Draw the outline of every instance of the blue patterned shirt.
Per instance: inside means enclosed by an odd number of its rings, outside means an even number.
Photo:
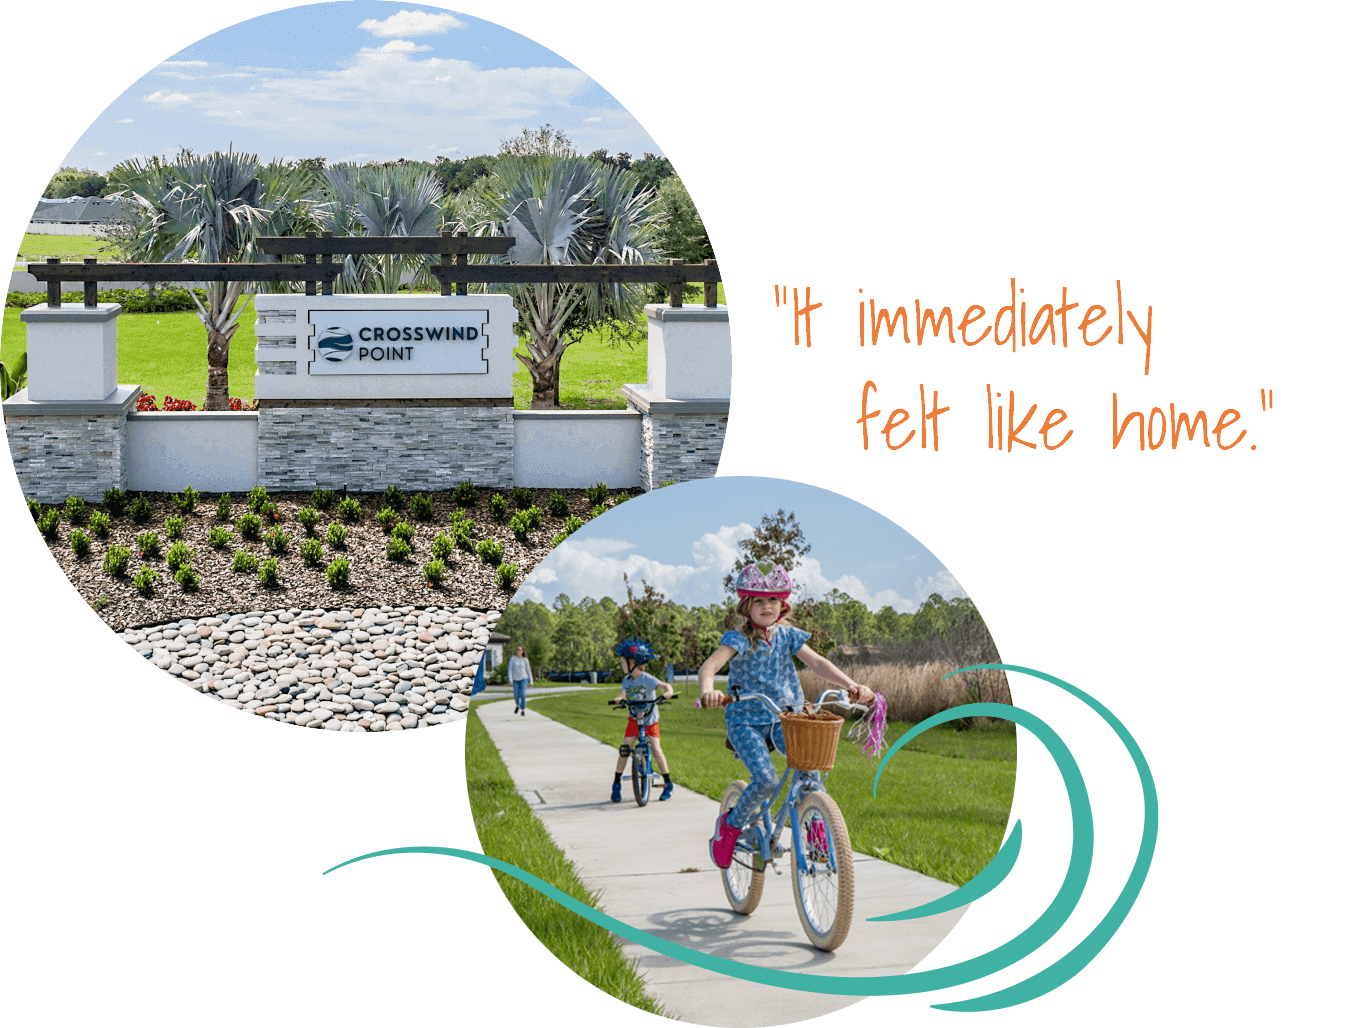
[[[639,707],[635,711],[629,706],[629,716],[641,724],[649,726],[659,721],[659,707],[654,701],[663,694],[660,681],[648,673],[643,672],[636,679],[630,676],[624,677],[621,684],[625,696],[629,704],[636,702],[650,702],[650,707]]]
[[[792,657],[809,640],[810,634],[793,626],[779,624],[773,632],[771,647],[759,640],[756,646],[740,631],[728,631],[722,637],[721,644],[733,647],[737,654],[729,661],[729,684],[731,688],[738,686],[742,693],[760,693],[770,698],[781,708],[804,705],[804,696]],[[768,725],[777,719],[772,711],[761,702],[753,700],[734,703],[727,707],[725,717],[727,725],[745,724]]]

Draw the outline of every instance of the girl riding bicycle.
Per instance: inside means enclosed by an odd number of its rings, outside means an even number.
[[[711,842],[712,859],[720,869],[729,868],[740,833],[778,786],[778,778],[769,754],[769,740],[782,753],[786,750],[779,719],[759,700],[732,701],[714,688],[714,675],[729,662],[729,686],[733,690],[765,695],[782,707],[803,707],[805,700],[792,657],[797,657],[816,675],[847,690],[854,702],[869,703],[875,698],[871,689],[856,682],[805,644],[810,634],[783,621],[790,610],[791,579],[784,568],[764,562],[747,566],[735,579],[739,613],[744,620],[740,630],[726,631],[718,648],[698,670],[702,707],[730,705],[725,714],[729,743],[753,777],[734,807],[720,818]]]
[[[638,737],[638,719],[646,728],[646,735],[658,767],[665,780],[659,800],[669,800],[673,791],[673,782],[659,739],[659,709],[656,699],[661,692],[667,700],[673,695],[672,687],[645,672],[645,665],[657,657],[650,646],[644,639],[628,638],[615,645],[614,651],[619,657],[625,676],[622,681],[622,691],[614,700],[647,705],[629,717],[623,743],[620,749],[610,799],[615,803],[621,802],[621,783],[633,742]]]

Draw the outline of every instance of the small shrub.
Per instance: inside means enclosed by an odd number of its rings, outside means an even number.
[[[276,503],[272,501],[268,501],[263,504],[258,514],[264,522],[269,525],[276,525],[281,519],[279,509]]]
[[[105,594],[102,594],[90,603],[91,608],[100,613],[114,602],[113,598]]]
[[[130,550],[125,546],[114,544],[106,550],[103,562],[103,571],[110,576],[117,577],[124,575],[128,566],[131,554]]]
[[[479,558],[485,563],[491,565],[496,565],[500,563],[503,557],[504,549],[501,543],[493,538],[483,539],[478,545],[476,551]]]
[[[348,531],[345,526],[337,522],[329,523],[325,536],[325,541],[330,548],[337,549],[344,549]]]
[[[313,537],[316,533],[316,526],[319,519],[319,515],[317,510],[311,507],[300,508],[296,515],[296,519],[304,529],[307,536]]]
[[[424,578],[429,586],[433,588],[437,586],[444,576],[446,568],[444,563],[441,559],[435,558],[423,565],[422,569]]]
[[[553,537],[552,544],[554,547],[558,545],[571,534],[578,530],[583,524],[582,520],[578,517],[574,516],[569,516],[564,523],[563,528],[558,534]]]
[[[390,508],[399,513],[404,507],[406,503],[404,495],[398,486],[394,485],[389,485],[383,492],[381,499],[382,507]]]
[[[199,575],[192,567],[190,563],[181,566],[175,571],[173,576],[183,591],[187,592],[194,591],[198,588],[200,581]]]
[[[534,530],[540,526],[542,518],[542,510],[534,505],[520,512],[524,517],[530,531]]]
[[[128,502],[126,493],[118,488],[114,487],[104,491],[104,503],[112,517],[120,517],[125,512]]]
[[[509,505],[505,496],[499,493],[495,493],[489,498],[488,505],[488,510],[491,517],[497,521],[504,521],[509,511]]]
[[[474,552],[476,547],[472,537],[474,521],[467,519],[452,523],[451,529],[456,547],[469,551]]]
[[[428,521],[432,519],[434,511],[432,498],[425,494],[418,494],[411,499],[411,512],[416,519],[422,521]]]
[[[345,558],[339,557],[329,563],[325,575],[328,585],[333,588],[346,588],[349,584],[349,563]]]
[[[90,512],[89,521],[90,527],[95,536],[101,539],[105,539],[110,535],[111,519],[107,512],[95,510]]]
[[[565,517],[569,512],[569,505],[565,495],[554,491],[549,497],[548,502],[548,510],[553,516],[560,517]]]
[[[70,535],[69,540],[72,551],[77,558],[84,558],[89,553],[92,543],[91,537],[81,529],[76,528]]]
[[[352,523],[359,521],[361,516],[361,509],[359,501],[353,497],[347,496],[342,499],[338,505],[338,514],[345,522]]]
[[[88,519],[88,505],[81,497],[71,495],[67,500],[64,506],[65,518],[73,525],[83,525]]]
[[[175,572],[184,565],[190,563],[194,555],[192,549],[184,542],[178,541],[171,546],[165,555],[165,561],[170,570]]]
[[[237,526],[240,535],[244,540],[257,541],[261,538],[262,521],[256,514],[249,513],[240,516]]]
[[[127,508],[128,515],[135,524],[140,525],[146,524],[154,514],[154,508],[151,502],[143,495],[139,495],[131,500]]]
[[[668,479],[658,483],[656,488],[663,488],[677,484],[675,479]]]
[[[591,510],[589,514],[589,519],[592,520],[598,517],[609,509],[608,507],[601,505],[596,505]]]
[[[326,511],[333,503],[335,499],[335,492],[322,488],[313,490],[311,497],[311,503],[314,508],[320,511]]]
[[[136,539],[137,549],[143,559],[157,558],[161,553],[161,542],[158,533],[152,531],[139,534]]]
[[[49,541],[54,541],[59,537],[58,529],[61,518],[61,512],[57,507],[48,510],[40,516],[37,522],[37,526],[41,534]]]
[[[267,558],[259,564],[257,578],[260,584],[268,588],[276,587],[279,583],[279,564],[274,558]]]
[[[133,583],[138,592],[143,596],[148,598],[153,595],[158,578],[158,572],[148,567],[142,567],[133,578]]]
[[[171,540],[181,539],[185,530],[186,522],[184,516],[174,515],[166,517],[164,524],[165,534]]]
[[[248,550],[238,549],[235,554],[232,567],[235,572],[251,573],[257,570],[258,564],[257,558]]]
[[[469,480],[458,484],[451,493],[452,501],[462,507],[469,507],[475,505],[477,498],[477,487]]]
[[[281,555],[285,553],[290,541],[290,535],[277,527],[266,534],[265,539],[266,546],[269,552],[274,555]]]
[[[390,532],[398,519],[397,513],[390,507],[383,507],[375,516],[376,521],[386,533]]]
[[[632,498],[631,494],[625,491],[616,495],[613,500],[613,505],[615,506],[628,501]]]
[[[43,510],[42,505],[34,499],[28,498],[26,502],[30,514],[35,523],[41,517]]]
[[[323,555],[322,543],[317,538],[307,538],[301,544],[299,552],[306,565],[310,567],[317,567],[321,562]]]
[[[191,514],[199,503],[201,498],[199,493],[189,484],[181,493],[173,496],[173,501],[177,508],[185,514]]]
[[[268,502],[268,496],[266,488],[259,484],[252,488],[247,495],[246,502],[249,510],[255,514],[261,514],[263,506]]]
[[[509,496],[511,504],[514,508],[519,509],[533,505],[533,490],[528,488],[520,487],[515,487],[510,490]]]
[[[391,537],[386,548],[386,553],[389,560],[394,561],[401,561],[411,554],[412,550],[411,546],[403,539],[396,537]]]
[[[219,522],[227,522],[231,520],[232,514],[232,502],[230,494],[226,493],[221,495],[217,503],[215,519]]]
[[[222,549],[229,543],[231,533],[230,529],[224,526],[218,525],[212,527],[209,533],[208,540],[208,545],[215,549]]]
[[[394,538],[399,538],[410,544],[414,538],[417,530],[409,523],[404,521],[399,523],[394,526],[391,533]]]
[[[512,563],[503,563],[496,570],[495,578],[500,587],[507,590],[511,588],[518,570],[516,565]]]
[[[607,497],[608,493],[607,483],[600,482],[595,485],[585,490],[585,495],[592,505],[602,505]]]
[[[516,538],[523,543],[527,540],[527,534],[537,528],[541,522],[542,512],[538,507],[531,507],[524,510],[516,512],[510,520],[510,527]]]
[[[432,543],[431,550],[433,557],[442,561],[449,561],[455,546],[455,539],[450,533],[440,532],[435,537]]]

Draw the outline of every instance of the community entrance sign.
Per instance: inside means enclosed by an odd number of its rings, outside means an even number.
[[[512,397],[516,310],[508,294],[475,294],[464,296],[349,294],[343,295],[257,294],[256,395],[260,401],[288,399],[503,399]]]

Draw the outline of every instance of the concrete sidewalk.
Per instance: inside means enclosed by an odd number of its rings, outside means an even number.
[[[720,804],[677,785],[671,801],[658,803],[655,783],[648,808],[637,808],[626,780],[622,804],[609,800],[616,749],[625,721],[614,715],[614,745],[603,744],[547,718],[545,696],[525,715],[513,715],[510,702],[479,704],[476,709],[523,796],[609,915],[653,934],[719,956],[765,967],[842,976],[892,975],[909,971],[951,930],[965,908],[913,921],[867,923],[866,918],[913,907],[953,891],[953,886],[862,854],[856,854],[856,902],[851,932],[842,947],[832,955],[815,950],[806,940],[795,909],[789,859],[777,861],[781,876],[768,869],[761,904],[748,918],[731,912],[707,846]],[[649,992],[675,1018],[720,1028],[754,1028],[800,1021],[859,1002],[856,998],[819,995],[752,984],[694,967],[626,942],[625,953],[639,959]],[[676,749],[669,755],[677,784],[679,771]]]

